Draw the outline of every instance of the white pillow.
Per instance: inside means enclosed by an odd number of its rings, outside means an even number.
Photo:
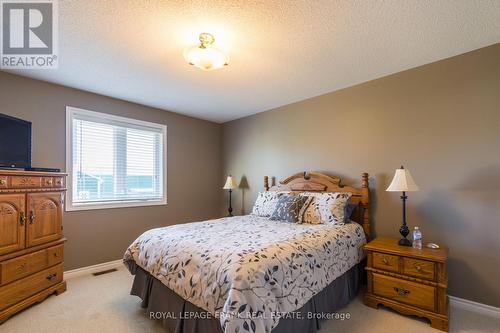
[[[312,196],[314,199],[304,212],[303,223],[318,224],[326,223],[331,224],[343,224],[345,216],[345,208],[352,194],[347,192],[304,192],[299,194],[302,196]]]
[[[267,192],[259,192],[258,196],[255,203],[251,214],[253,215],[266,217],[270,217],[273,213],[276,208],[280,196],[281,196],[285,193],[273,191],[269,191]]]

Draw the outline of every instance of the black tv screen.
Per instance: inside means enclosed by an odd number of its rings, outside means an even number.
[[[0,113],[0,167],[7,168],[27,168],[31,167],[31,122],[8,116]]]

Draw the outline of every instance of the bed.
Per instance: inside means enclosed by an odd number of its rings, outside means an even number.
[[[324,319],[335,318],[335,312],[347,304],[357,293],[363,266],[363,247],[370,233],[368,187],[368,175],[364,172],[360,188],[341,185],[339,178],[315,172],[292,175],[277,185],[270,186],[268,177],[264,178],[264,191],[323,192],[351,192],[350,202],[357,206],[351,217],[353,222],[339,225],[319,224],[293,224],[253,215],[240,216],[171,226],[147,231],[131,244],[124,256],[124,261],[131,273],[135,275],[131,293],[140,297],[151,318],[160,320],[173,332],[185,333],[274,332],[316,332]]]

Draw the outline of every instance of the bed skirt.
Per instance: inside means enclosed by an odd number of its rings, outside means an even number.
[[[163,324],[171,333],[223,333],[219,320],[208,312],[183,299],[146,271],[141,268],[133,261],[126,261],[125,264],[131,273],[135,276],[132,288],[131,295],[139,296],[142,300],[141,306],[147,309],[148,316],[153,319],[162,320]],[[344,307],[357,295],[363,274],[364,263],[362,262],[351,269],[336,279],[332,283],[311,299],[306,304],[289,316],[282,317],[271,333],[314,333],[318,331],[323,320],[334,318],[337,311]]]

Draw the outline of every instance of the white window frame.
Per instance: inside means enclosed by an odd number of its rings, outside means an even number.
[[[119,208],[147,206],[166,205],[167,201],[167,125],[143,121],[135,119],[123,117],[67,106],[66,109],[66,171],[68,174],[68,185],[67,198],[65,206],[66,211],[72,211]],[[108,120],[112,121],[116,121],[132,125],[143,126],[161,130],[163,137],[163,195],[161,199],[129,200],[117,202],[89,203],[73,203],[73,189],[76,181],[73,177],[73,132],[72,128],[73,120],[76,115],[85,117],[102,119],[104,121]]]

